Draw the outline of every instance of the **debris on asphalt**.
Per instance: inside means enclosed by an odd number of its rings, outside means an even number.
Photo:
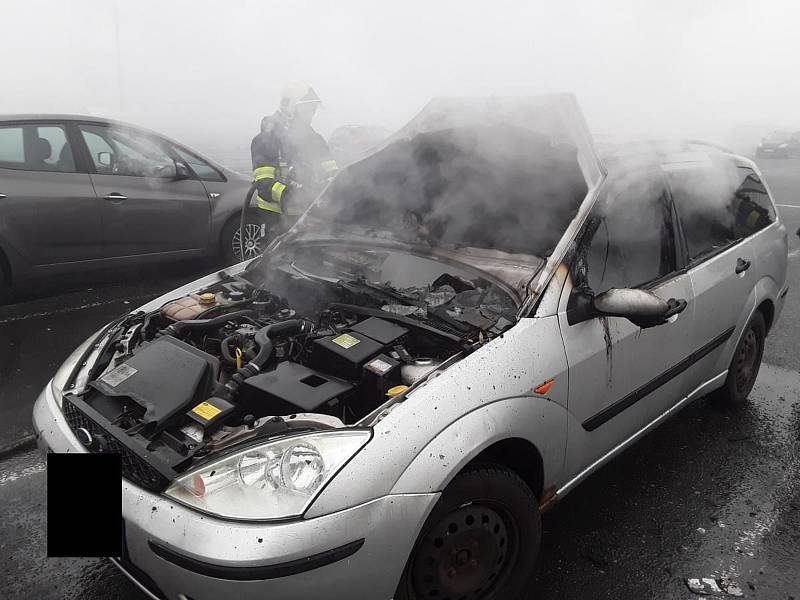
[[[703,578],[686,578],[687,587],[695,594],[706,596],[730,596],[739,597],[743,596],[743,590],[736,584],[711,577],[705,577]]]
[[[717,583],[715,579],[711,578],[689,578],[685,581],[691,592],[700,595],[723,595],[724,593]]]
[[[701,534],[705,534],[706,533],[706,529],[702,527],[698,527],[697,530],[697,532]]]

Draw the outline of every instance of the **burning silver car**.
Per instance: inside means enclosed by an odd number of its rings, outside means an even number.
[[[77,349],[38,398],[33,416],[41,448],[56,452],[121,452],[123,459],[123,510],[127,543],[117,564],[154,598],[205,600],[215,598],[514,598],[524,593],[537,555],[541,533],[540,514],[596,469],[691,400],[712,391],[733,404],[746,400],[757,374],[766,335],[782,309],[786,288],[787,239],[766,186],[753,162],[715,149],[682,144],[596,153],[573,98],[436,100],[378,151],[343,170],[292,229],[271,244],[264,256],[173,291],[112,323]]]

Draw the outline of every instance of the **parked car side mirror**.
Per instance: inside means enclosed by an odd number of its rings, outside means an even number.
[[[174,180],[182,180],[189,179],[191,176],[188,166],[184,163],[180,162],[175,162],[175,169]]]
[[[111,152],[104,151],[97,154],[97,164],[101,166],[111,168],[113,164],[113,156]]]
[[[619,289],[613,288],[596,296],[584,290],[576,290],[571,298],[567,313],[569,325],[575,324],[599,316],[607,316],[624,317],[639,327],[648,328],[664,324],[673,316],[683,311],[687,305],[687,301],[674,299],[664,300],[651,291],[638,289]]]

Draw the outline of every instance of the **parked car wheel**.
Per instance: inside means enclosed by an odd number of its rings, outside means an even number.
[[[253,209],[247,212],[244,241],[244,258],[241,257],[240,245],[240,214],[230,219],[223,229],[221,236],[221,255],[227,264],[232,264],[257,257],[262,253],[267,244],[271,230],[278,219],[270,219],[268,215],[260,215],[263,210]]]
[[[406,566],[395,596],[396,600],[448,599],[491,600],[513,600],[521,596],[530,577],[539,549],[541,534],[541,519],[537,501],[531,490],[517,474],[500,466],[484,466],[465,471],[457,476],[445,490],[426,521]]]
[[[758,374],[763,354],[766,335],[766,323],[762,313],[758,310],[748,324],[735,350],[724,386],[715,393],[715,398],[726,404],[733,405],[740,405],[745,402],[753,387]]]

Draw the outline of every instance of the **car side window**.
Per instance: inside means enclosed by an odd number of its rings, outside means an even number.
[[[98,125],[80,125],[80,130],[88,148],[95,168],[98,173],[145,177],[173,177],[175,173],[175,163],[161,143],[150,137],[128,129]]]
[[[764,228],[775,220],[775,212],[765,187],[758,176],[752,169],[741,167],[731,167],[722,169],[684,169],[668,172],[668,180],[686,240],[690,262],[695,262],[711,256],[734,243]]]
[[[31,124],[0,127],[0,167],[22,170],[66,172],[76,172],[75,164],[71,147],[69,143],[63,126],[52,124],[35,125]]]
[[[748,237],[766,227],[775,221],[776,215],[768,193],[760,178],[751,168],[737,168],[738,182],[731,201],[730,209],[733,213],[734,235],[738,238]]]
[[[21,169],[25,168],[25,153],[22,126],[9,126],[5,127],[0,127],[0,167],[16,169]]]
[[[674,237],[668,202],[661,177],[654,175],[612,190],[599,204],[590,220],[584,240],[584,283],[596,294],[615,288],[635,288],[644,286],[667,275],[675,269]]]
[[[198,177],[203,180],[212,181],[224,181],[224,178],[217,168],[212,166],[207,162],[194,154],[180,147],[172,145],[172,149],[183,161],[187,163]]]

